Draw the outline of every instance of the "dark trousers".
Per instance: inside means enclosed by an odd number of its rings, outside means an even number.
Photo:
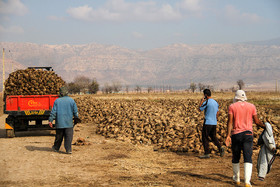
[[[59,150],[63,140],[64,138],[64,145],[66,152],[71,152],[72,150],[72,146],[71,148],[73,137],[73,128],[62,128],[60,129],[56,129],[56,134],[54,144],[54,148],[57,150]]]
[[[241,150],[243,153],[244,162],[251,163],[252,163],[253,145],[253,135],[251,131],[247,131],[237,134],[231,136],[232,144],[232,163],[239,163],[239,162],[241,155]]]
[[[212,142],[218,147],[219,151],[221,150],[221,146],[216,136],[216,125],[209,125],[203,124],[202,135],[202,141],[204,149],[205,154],[210,154],[209,144],[210,140],[209,138],[211,138]]]

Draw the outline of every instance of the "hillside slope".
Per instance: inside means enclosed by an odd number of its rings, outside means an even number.
[[[243,79],[245,83],[252,84],[261,84],[267,82],[272,82],[280,78],[279,70],[280,58],[280,45],[274,45],[234,44],[189,45],[185,44],[175,44],[160,48],[145,51],[133,50],[117,46],[103,45],[98,44],[70,45],[66,44],[62,45],[41,45],[30,43],[22,43],[0,42],[0,48],[10,49],[10,58],[25,67],[32,66],[52,66],[58,74],[62,76],[68,82],[72,81],[75,76],[82,75],[97,79],[101,84],[114,81],[119,81],[123,84],[130,85],[161,85],[184,86],[190,83],[190,81],[208,84],[215,84],[215,86],[235,83],[239,79]]]

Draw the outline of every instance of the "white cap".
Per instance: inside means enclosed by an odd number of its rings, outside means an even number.
[[[242,90],[237,90],[235,94],[234,100],[237,101],[246,101],[247,99],[245,92]]]

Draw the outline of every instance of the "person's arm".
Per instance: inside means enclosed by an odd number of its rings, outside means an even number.
[[[52,123],[55,118],[56,118],[57,110],[56,112],[57,108],[57,105],[55,101],[52,109],[52,110],[50,114],[50,116],[48,120],[49,120],[49,125],[52,129],[53,128],[53,124]]]
[[[74,101],[73,110],[73,114],[75,118],[78,118],[78,109],[76,103]]]
[[[206,100],[205,97],[203,97],[200,102],[198,109],[199,111],[203,111],[204,109],[205,108],[201,108],[201,107]]]
[[[228,118],[227,129],[227,135],[225,143],[227,147],[228,146],[229,146],[231,142],[231,138],[230,135],[231,137],[231,132],[233,124],[233,114],[228,114]]]
[[[261,122],[257,116],[258,115],[253,115],[253,119],[257,126],[261,127],[265,129],[265,125]]]

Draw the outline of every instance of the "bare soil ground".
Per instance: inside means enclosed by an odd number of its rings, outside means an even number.
[[[153,146],[138,145],[134,145],[112,139],[107,139],[95,133],[95,129],[93,124],[80,124],[75,127],[74,141],[79,137],[85,138],[91,145],[77,146],[73,145],[73,155],[64,154],[64,149],[62,146],[59,153],[52,151],[51,147],[54,140],[54,132],[50,131],[24,132],[16,133],[17,137],[9,139],[5,137],[4,123],[5,115],[1,115],[0,138],[0,186],[179,186],[202,186],[206,185],[215,186],[235,186],[232,182],[231,155],[228,153],[222,158],[217,155],[212,155],[211,159],[199,159],[197,154],[192,153],[180,154],[172,152],[154,151]],[[252,179],[252,184],[258,186],[279,186],[280,178],[280,159],[276,158],[271,171],[263,182],[257,180],[257,172],[256,167],[257,153],[254,153],[253,159],[254,163]],[[241,164],[241,179],[243,183],[243,164]]]

